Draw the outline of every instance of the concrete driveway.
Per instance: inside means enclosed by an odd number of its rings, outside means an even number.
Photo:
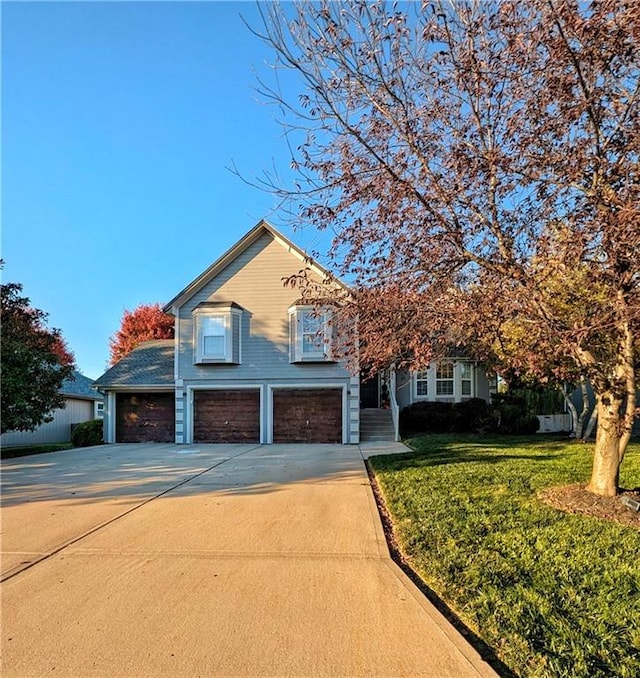
[[[372,451],[353,446],[303,445],[195,445],[143,444],[81,449],[4,461],[2,465],[2,676],[400,676],[467,677],[496,675],[390,560],[362,457]]]

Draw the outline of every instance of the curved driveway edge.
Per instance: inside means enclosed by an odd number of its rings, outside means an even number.
[[[492,669],[429,602],[390,558],[362,457],[358,446],[305,445],[237,446],[115,445],[8,460],[2,464],[3,574],[2,676],[245,676],[496,676]]]

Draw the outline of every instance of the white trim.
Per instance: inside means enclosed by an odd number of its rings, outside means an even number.
[[[180,376],[179,366],[180,330],[180,318],[179,314],[175,316],[174,327],[174,377],[177,386]]]
[[[476,393],[475,382],[475,364],[470,361],[458,361],[455,365],[454,369],[455,369],[454,377],[460,391],[460,399],[467,399],[474,398]],[[468,365],[470,368],[470,373],[469,378],[463,380],[462,371],[464,365]],[[462,391],[462,381],[468,381],[470,386],[470,393],[465,395]]]
[[[306,304],[295,304],[288,309],[289,323],[291,328],[291,321],[295,322],[295,344],[291,348],[291,330],[289,335],[291,363],[302,363],[335,362],[332,357],[332,343],[333,337],[331,321],[332,310],[324,305],[317,306]],[[322,323],[322,339],[323,345],[322,349],[314,352],[304,352],[304,314],[315,314]]]
[[[399,406],[397,400],[397,383],[395,362],[390,367],[389,387],[390,407],[394,431],[394,442],[400,442],[399,427]]]
[[[185,440],[184,428],[185,406],[185,396],[183,380],[177,378],[174,392],[175,424],[175,444],[184,444]]]
[[[193,444],[195,416],[194,407],[194,391],[212,391],[241,390],[259,390],[259,422],[260,428],[259,443],[264,445],[265,439],[265,423],[263,414],[264,410],[264,384],[260,383],[226,384],[215,383],[217,384],[190,385],[186,387],[186,401],[185,412],[188,412],[188,420],[185,435],[187,444]]]
[[[166,385],[146,385],[142,384],[138,385],[109,385],[109,392],[114,392],[118,393],[125,392],[165,392],[169,393],[174,391],[175,387],[175,383],[170,383]]]
[[[452,360],[442,360],[437,362],[434,367],[435,375],[435,384],[434,395],[436,399],[445,399],[443,400],[452,399],[457,400],[456,395],[459,395],[459,388],[457,384],[459,371],[457,369],[457,364]],[[438,386],[441,384],[446,385],[451,388],[451,392],[442,393],[438,393]],[[438,370],[444,368],[446,365],[447,371],[447,376],[438,376]]]
[[[116,443],[116,438],[115,434],[116,428],[116,392],[112,391],[107,391],[105,399],[105,411],[107,426],[103,426],[103,434],[106,443]]]
[[[117,395],[121,394],[144,393],[165,393],[174,395],[174,404],[173,408],[174,414],[174,428],[176,423],[175,416],[175,411],[176,391],[175,386],[149,386],[140,385],[121,387],[114,386],[113,389],[106,392],[105,403],[105,408],[107,425],[103,430],[105,438],[105,442],[113,443],[117,442],[116,439],[117,400]]]
[[[435,399],[435,376],[432,363],[426,370],[421,370],[411,371],[411,402],[429,401]],[[427,395],[419,395],[417,391],[418,373],[426,373],[427,377],[426,379],[427,383]]]
[[[243,314],[241,310],[233,307],[218,309],[195,307],[192,312],[193,322],[193,335],[192,342],[194,354],[193,359],[194,365],[221,364],[241,364],[242,356],[242,324]],[[222,319],[224,334],[215,336],[224,336],[224,352],[218,355],[207,355],[204,351],[204,335],[202,330],[203,320],[212,318]],[[234,362],[234,318],[238,318],[238,362]]]
[[[433,361],[427,370],[411,371],[411,402],[459,402],[476,397],[478,390],[478,373],[476,361],[461,359],[445,359],[441,361]],[[453,394],[437,394],[437,362],[448,362],[453,364]],[[467,363],[471,368],[471,377],[470,382],[471,390],[471,394],[467,395],[462,395],[462,365]],[[417,394],[417,376],[418,372],[427,372],[427,396]],[[447,379],[443,381],[451,381]]]
[[[348,395],[349,385],[342,382],[322,382],[321,384],[305,382],[283,382],[281,383],[273,383],[267,384],[267,444],[273,444],[273,391],[280,389],[300,389],[309,390],[342,389],[342,445],[349,444],[349,426]]]

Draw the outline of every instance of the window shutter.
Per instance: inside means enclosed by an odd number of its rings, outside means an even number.
[[[241,330],[241,323],[242,319],[241,315],[237,313],[232,313],[232,350],[231,363],[240,364],[240,352]]]
[[[330,361],[334,361],[333,344],[334,336],[333,327],[333,315],[330,309],[324,313],[324,325],[325,347],[324,351],[325,353],[325,360]]]
[[[200,338],[200,317],[196,315],[193,319],[193,363],[194,365],[198,364],[199,360],[200,350],[199,344]]]
[[[289,313],[289,359],[290,363],[296,362],[298,358],[298,337],[297,326],[298,322],[297,311],[293,311]]]

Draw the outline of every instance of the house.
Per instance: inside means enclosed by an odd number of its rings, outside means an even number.
[[[93,380],[75,370],[72,377],[64,381],[60,390],[65,399],[65,407],[52,411],[53,421],[42,424],[33,431],[14,431],[5,433],[0,436],[0,446],[5,447],[16,447],[21,446],[70,442],[72,426],[79,423],[103,417],[103,396],[95,391],[92,387]]]
[[[300,289],[285,285],[283,280],[306,267],[317,283],[327,279],[327,272],[269,224],[262,220],[241,240],[173,298],[163,309],[175,317],[175,339],[144,342],[100,377],[93,385],[105,393],[105,442],[155,441],[185,443],[233,442],[252,443],[282,443],[293,442],[354,444],[360,441],[361,408],[380,410],[381,416],[393,418],[392,436],[397,437],[397,391],[403,403],[426,398],[460,399],[488,393],[473,363],[459,363],[435,368],[433,374],[397,378],[392,370],[360,385],[360,377],[352,374],[330,349],[338,340],[331,301],[309,303],[300,297]],[[416,385],[407,390],[405,381]]]
[[[327,273],[264,220],[170,301],[164,310],[175,317],[175,340],[146,342],[100,377],[94,385],[105,393],[105,441],[110,442],[161,441],[182,443],[215,442],[330,442],[345,443],[358,442],[358,379],[330,354],[330,308],[321,311],[301,301],[299,289],[285,286],[282,280],[308,266],[319,282]]]

